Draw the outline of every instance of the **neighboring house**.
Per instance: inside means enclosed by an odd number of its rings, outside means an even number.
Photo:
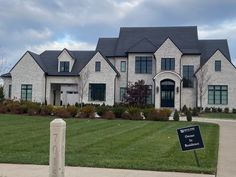
[[[234,92],[236,89],[236,70],[231,61],[228,47],[227,40],[198,40],[197,26],[189,27],[135,27],[121,28],[118,38],[100,38],[95,51],[73,51],[65,49],[61,51],[45,51],[39,55],[29,51],[28,50],[10,71],[10,72],[1,76],[4,81],[4,92],[7,99],[19,99],[57,105],[75,104],[76,102],[93,103],[112,105],[116,103],[122,102],[128,83],[137,81],[143,79],[151,91],[147,99],[147,104],[155,104],[155,108],[166,107],[180,109],[185,105],[189,107],[194,107],[202,105],[204,107],[223,107],[236,108],[236,95]]]

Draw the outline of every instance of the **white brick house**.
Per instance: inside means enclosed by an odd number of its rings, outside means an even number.
[[[179,109],[185,105],[189,107],[196,107],[202,105],[204,107],[223,107],[236,108],[236,95],[234,92],[236,89],[236,70],[231,61],[228,47],[227,40],[198,40],[197,27],[191,26],[189,27],[141,27],[121,28],[118,38],[99,38],[96,51],[71,51],[64,49],[61,51],[45,51],[39,55],[29,51],[28,50],[10,71],[10,72],[1,76],[4,81],[4,91],[6,99],[27,100],[44,103],[58,105],[74,104],[77,102],[105,104],[111,105],[121,102],[124,93],[129,82],[133,82],[143,79],[150,89],[152,94],[147,98],[147,104],[155,104],[155,108],[168,107]]]

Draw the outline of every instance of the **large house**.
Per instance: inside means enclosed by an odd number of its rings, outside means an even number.
[[[120,28],[119,36],[114,38],[99,38],[95,51],[75,51],[64,49],[62,51],[56,50],[47,50],[40,54],[27,51],[9,72],[1,76],[4,81],[4,91],[6,99],[27,100],[56,105],[61,105],[74,104],[78,102],[113,105],[115,103],[122,102],[128,83],[133,83],[139,80],[144,80],[149,87],[149,94],[147,97],[147,104],[155,104],[155,108],[166,107],[180,109],[185,105],[189,107],[194,107],[198,106],[207,107],[236,108],[236,70],[231,61],[228,47],[227,40],[199,40],[196,26],[185,26],[183,27],[128,27]]]

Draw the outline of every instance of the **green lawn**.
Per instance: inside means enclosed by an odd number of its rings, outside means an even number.
[[[223,119],[229,119],[236,120],[236,114],[232,113],[202,113],[204,114],[200,114],[200,117],[210,118]]]
[[[138,121],[116,120],[99,120],[77,119],[67,119],[66,158],[66,164],[73,166],[101,167],[116,168],[122,168],[171,171],[179,171],[205,173],[215,173],[217,163],[218,145],[219,129],[218,125],[205,123],[191,122],[175,122],[171,121],[167,122]],[[49,154],[49,124],[52,118],[24,116],[14,115],[0,115],[0,162],[5,163],[19,163],[42,164],[48,164]],[[205,149],[197,151],[201,166],[197,168],[193,152],[181,152],[180,146],[176,134],[176,129],[182,127],[192,125],[200,125],[205,145]]]

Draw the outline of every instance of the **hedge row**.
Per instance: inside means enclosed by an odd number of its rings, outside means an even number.
[[[0,103],[0,113],[24,114],[33,115],[39,115],[46,116],[50,115],[59,117],[64,118],[74,117],[83,118],[92,118],[101,117],[107,119],[111,119],[120,118],[132,120],[156,120],[165,121],[169,120],[170,113],[172,112],[168,109],[142,108],[132,107],[128,107],[124,105],[107,106],[105,105],[85,105],[81,108],[74,106],[69,105],[65,107],[62,106],[58,107],[50,105],[45,105],[37,103],[25,101],[14,101],[6,100]]]

